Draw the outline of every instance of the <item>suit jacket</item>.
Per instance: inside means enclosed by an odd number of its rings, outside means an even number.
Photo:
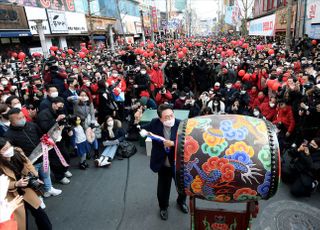
[[[17,182],[15,174],[12,170],[4,166],[0,168],[4,175],[6,175],[9,179],[9,186],[6,198],[9,201],[13,200],[19,194],[17,190],[14,185]],[[41,202],[37,195],[35,191],[30,188],[27,187],[22,189],[24,191],[23,198],[24,202],[26,202],[32,206],[33,208],[38,209],[40,206]],[[18,222],[18,230],[22,230],[26,229],[26,222],[25,209],[24,205],[15,210],[14,215],[15,220]],[[33,175],[38,176],[38,174],[31,162],[28,159],[23,153],[21,149],[17,148],[15,148],[15,152],[18,152],[27,159],[27,163],[24,164],[24,168],[22,170],[22,175],[27,176],[28,172],[32,172]]]
[[[158,172],[164,164],[165,162],[166,157],[167,155],[171,166],[174,166],[174,155],[175,147],[171,147],[169,154],[165,151],[163,143],[158,141],[152,140],[152,147],[150,163],[150,167],[153,172]],[[155,118],[157,119],[154,119],[148,124],[142,127],[148,131],[160,136],[164,137],[163,129],[164,129],[163,123],[161,122],[159,118]],[[174,125],[171,129],[171,135],[170,140],[174,141],[175,143],[180,120],[176,119]]]

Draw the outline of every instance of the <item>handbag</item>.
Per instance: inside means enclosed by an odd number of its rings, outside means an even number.
[[[117,150],[117,155],[123,158],[128,158],[134,155],[137,151],[137,149],[135,145],[134,144],[124,140],[125,141],[120,142]]]

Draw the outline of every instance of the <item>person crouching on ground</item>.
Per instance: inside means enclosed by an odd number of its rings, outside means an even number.
[[[100,157],[100,158],[95,160],[95,163],[97,167],[108,166],[110,165],[117,151],[119,145],[125,138],[125,132],[120,121],[118,120],[113,119],[113,117],[109,116],[107,116],[104,123],[102,125],[102,143],[105,148]]]

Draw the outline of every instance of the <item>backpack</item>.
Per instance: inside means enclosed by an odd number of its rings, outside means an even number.
[[[120,142],[117,150],[117,155],[123,158],[128,158],[134,155],[137,151],[137,149],[135,145],[134,144],[124,140],[125,141]]]

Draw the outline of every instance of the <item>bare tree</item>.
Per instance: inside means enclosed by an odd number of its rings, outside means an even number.
[[[238,4],[240,15],[242,18],[242,34],[246,36],[247,34],[248,36],[247,23],[249,15],[248,14],[250,9],[252,9],[252,6],[254,2],[254,0],[239,0],[240,3],[241,1],[243,8],[243,10],[241,10]]]

